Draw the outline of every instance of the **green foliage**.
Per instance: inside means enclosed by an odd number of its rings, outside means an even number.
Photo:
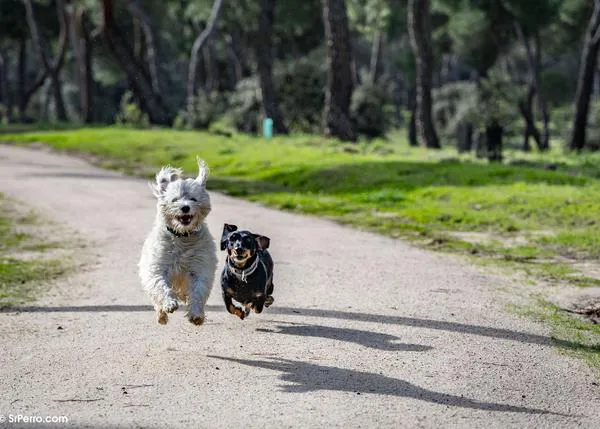
[[[290,129],[297,132],[320,132],[321,126],[321,116],[324,100],[324,90],[326,79],[326,74],[321,61],[315,59],[303,58],[299,60],[292,60],[276,65],[273,75],[273,79],[277,92],[280,108]],[[231,97],[231,111],[230,115],[233,123],[238,131],[255,133],[263,116],[262,107],[262,96],[258,78],[252,77],[240,81]]]
[[[123,126],[127,126],[137,128],[149,128],[149,120],[147,114],[143,113],[138,104],[134,102],[132,91],[126,91],[121,99],[119,112],[116,117],[116,123]]]
[[[324,102],[324,89],[326,85],[326,70],[321,59],[307,57],[282,63],[277,66],[274,73],[274,79],[283,115],[291,130],[299,132],[308,132],[319,133],[321,129],[321,118]]]
[[[262,99],[259,82],[256,76],[239,81],[236,88],[230,99],[231,108],[228,114],[233,125],[239,132],[253,133],[257,133],[261,115],[262,105]]]
[[[210,125],[221,117],[226,111],[228,106],[226,96],[216,91],[208,92],[200,91],[193,101],[191,105],[189,105],[185,111],[179,113],[174,123],[174,127],[180,129],[207,129]]]
[[[380,86],[366,83],[355,89],[352,97],[351,108],[351,116],[356,128],[356,131],[360,134],[371,138],[383,136],[386,134],[390,121],[388,120],[385,107],[389,103],[386,89]]]

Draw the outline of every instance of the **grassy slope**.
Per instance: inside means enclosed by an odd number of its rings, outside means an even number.
[[[24,216],[14,210],[14,202],[6,199],[0,193],[0,307],[8,307],[28,301],[34,298],[41,281],[52,279],[65,272],[66,266],[64,261],[52,260],[40,258],[34,258],[20,259],[22,252],[27,252],[31,255],[57,246],[58,243],[50,243],[41,240],[37,237],[26,232],[19,232],[18,228],[28,227],[36,224],[37,220],[35,216],[30,213]]]
[[[427,239],[432,246],[500,257],[510,260],[524,261],[555,256],[574,257],[596,257],[600,255],[600,167],[596,167],[598,158],[564,158],[557,154],[546,156],[558,165],[557,171],[548,171],[534,156],[513,161],[519,165],[490,165],[467,158],[460,159],[449,152],[431,153],[397,144],[376,142],[372,147],[344,145],[312,136],[282,137],[269,142],[246,136],[223,137],[205,133],[158,130],[146,131],[112,128],[4,134],[2,140],[24,142],[43,141],[59,149],[81,151],[102,156],[109,160],[105,165],[136,173],[136,167],[143,166],[145,175],[166,162],[182,166],[189,172],[195,172],[195,158],[197,154],[206,159],[212,170],[209,187],[281,208],[326,216],[389,235]],[[479,232],[485,240],[463,240],[450,232]],[[568,278],[568,269],[555,269],[552,275]],[[594,284],[593,279],[582,279],[582,285]]]

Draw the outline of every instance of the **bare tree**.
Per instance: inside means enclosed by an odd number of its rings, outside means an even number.
[[[5,105],[3,106],[7,109],[6,116],[9,122],[12,122],[12,105],[13,107],[12,97],[9,91],[8,73],[10,67],[9,58],[7,54],[0,48],[0,105]]]
[[[92,60],[92,48],[90,24],[84,9],[82,8],[72,7],[70,15],[70,34],[71,42],[76,63],[76,74],[79,84],[80,112],[82,121],[86,123],[93,123],[93,83]]]
[[[381,62],[383,46],[384,36],[382,29],[377,29],[375,32],[372,44],[370,62],[369,77],[370,83],[376,83],[380,75],[382,66]]]
[[[433,65],[434,58],[431,37],[430,10],[430,4],[429,0],[409,0],[408,19],[409,34],[413,51],[416,61],[417,79],[416,116],[416,124],[418,139],[428,148],[441,148],[440,144],[433,121],[432,110],[432,87]]]
[[[219,14],[223,4],[223,0],[215,0],[211,12],[210,16],[204,29],[195,40],[191,50],[190,61],[188,70],[187,91],[187,101],[188,105],[193,104],[193,101],[196,94],[197,72],[200,52],[213,33]]]
[[[349,113],[353,87],[352,57],[347,14],[344,0],[321,0],[322,6],[325,31],[328,78],[323,117],[325,134],[347,141],[355,141],[357,137]]]
[[[145,41],[146,53],[153,91],[157,94],[161,94],[158,75],[158,69],[156,57],[156,48],[154,40],[154,33],[151,20],[142,8],[138,0],[130,0],[128,4],[128,8],[143,31]]]
[[[131,48],[126,41],[116,23],[114,15],[115,4],[115,0],[102,0],[102,14],[101,31],[105,41],[109,50],[127,76],[134,94],[140,103],[140,107],[147,113],[149,118],[152,123],[164,125],[170,125],[172,121],[172,116],[159,94],[155,93],[153,89],[151,79],[138,60],[134,56]]]
[[[56,8],[60,26],[59,39],[59,48],[56,56],[52,57],[47,42],[39,30],[31,0],[22,0],[25,7],[27,21],[36,50],[45,70],[51,81],[57,117],[61,121],[66,121],[68,120],[63,98],[61,84],[59,76],[61,70],[64,63],[67,41],[67,14],[65,8],[64,0],[56,0]]]
[[[580,67],[580,71],[577,86],[575,105],[575,112],[572,135],[569,145],[570,150],[582,150],[586,142],[586,135],[590,104],[590,99],[593,89],[600,45],[600,0],[595,0],[593,13],[590,19],[586,34]]]
[[[538,30],[533,35],[533,45],[520,23],[516,20],[515,26],[519,38],[525,48],[526,55],[529,72],[529,87],[527,96],[525,101],[520,105],[520,109],[526,122],[524,149],[528,147],[529,135],[533,137],[540,151],[544,151],[549,149],[549,115],[546,102],[541,91],[541,42]],[[543,133],[540,133],[535,123],[533,112],[533,97],[537,98],[543,122]]]
[[[259,22],[258,42],[256,48],[257,63],[265,115],[273,120],[274,131],[279,134],[287,134],[288,130],[284,122],[283,116],[276,98],[276,92],[272,78],[273,48],[272,44],[274,13],[275,11],[275,0],[260,0],[261,8]]]

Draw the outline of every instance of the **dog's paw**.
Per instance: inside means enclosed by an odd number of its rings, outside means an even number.
[[[161,307],[164,312],[168,313],[172,313],[178,309],[179,305],[176,299],[171,297],[166,297],[163,302]]]
[[[243,320],[247,317],[250,312],[249,309],[245,308],[241,308],[236,306],[234,309],[232,314],[233,314]]]
[[[201,315],[188,315],[188,318],[189,322],[193,324],[198,326],[204,324],[205,320],[205,317]]]
[[[264,305],[266,307],[268,307],[273,304],[274,300],[273,296],[270,295],[265,298]]]
[[[162,325],[166,325],[168,322],[168,317],[167,313],[161,310],[157,313],[158,317],[157,319],[158,323]]]

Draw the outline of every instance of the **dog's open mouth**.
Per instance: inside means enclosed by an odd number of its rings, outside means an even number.
[[[192,221],[193,217],[192,215],[182,215],[177,218],[178,222],[185,226],[189,225]]]

